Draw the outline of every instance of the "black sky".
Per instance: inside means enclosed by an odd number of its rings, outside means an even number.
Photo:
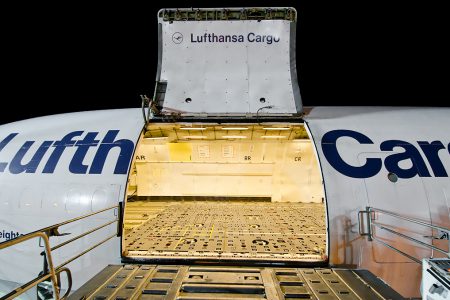
[[[76,2],[66,2],[62,4],[19,4],[15,7],[3,8],[1,71],[3,109],[0,114],[0,124],[31,117],[66,112],[140,106],[139,94],[152,95],[156,71],[157,27],[156,14],[159,9],[165,7],[231,7],[254,6],[294,6],[298,12],[297,47],[297,68],[303,101],[305,106],[337,105],[450,106],[448,52],[448,16],[443,0],[441,5],[428,1],[417,2],[409,1],[329,1],[251,1],[182,2],[166,1],[151,5],[134,6],[111,2],[101,6]]]

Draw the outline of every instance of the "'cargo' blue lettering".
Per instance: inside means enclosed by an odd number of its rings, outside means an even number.
[[[396,148],[402,148],[404,151],[400,153],[393,153],[385,158],[383,163],[382,158],[367,158],[365,164],[358,166],[353,166],[343,160],[339,153],[337,145],[337,139],[344,137],[351,138],[362,144],[375,144],[372,140],[362,133],[350,130],[344,130],[340,129],[327,132],[322,138],[321,145],[325,157],[332,167],[341,173],[349,177],[358,178],[368,178],[374,176],[380,172],[384,164],[385,169],[389,172],[395,173],[398,177],[404,179],[411,178],[417,175],[421,177],[432,177],[429,171],[424,158],[417,147],[408,142],[400,140],[391,140],[383,141],[378,148],[382,151],[392,151]],[[417,143],[424,154],[433,172],[435,177],[448,177],[448,173],[439,157],[438,152],[446,147],[441,141],[425,142],[427,141],[418,141]],[[412,165],[407,168],[402,168],[399,163],[408,159]],[[448,151],[450,154],[450,142],[448,145]]]
[[[362,144],[373,144],[373,141],[369,138],[361,133],[349,130],[334,130],[326,133],[322,139],[322,149],[326,158],[335,169],[346,176],[357,178],[365,178],[372,177],[380,171],[382,164],[381,158],[368,158],[366,162],[363,166],[351,166],[342,159],[338,152],[336,145],[338,138],[343,137],[350,137]]]

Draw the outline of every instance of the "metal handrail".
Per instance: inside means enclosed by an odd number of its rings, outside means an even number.
[[[94,249],[103,244],[109,240],[117,236],[115,234],[106,238],[100,242],[89,248],[85,250],[79,254],[71,258],[57,267],[56,269],[59,270],[65,266],[66,265],[80,257]]]
[[[385,210],[372,207],[366,207],[366,210],[358,212],[360,221],[359,229],[361,236],[368,236],[368,240],[370,241],[374,240],[399,253],[417,263],[421,264],[422,261],[406,253],[387,243],[374,235],[373,227],[376,227],[418,244],[431,249],[442,253],[450,257],[450,228],[434,225],[418,219],[401,215],[396,213]],[[446,250],[424,242],[390,228],[383,224],[377,223],[374,218],[374,213],[380,213],[426,227],[440,231],[444,233],[442,237],[449,240],[448,249]],[[366,223],[367,232],[363,232],[361,225],[361,221],[364,214],[366,215]]]
[[[390,249],[395,251],[415,262],[419,264],[422,264],[422,261],[410,255],[405,252],[398,249],[391,245],[376,237],[373,237],[373,241],[374,240],[389,248]]]
[[[450,228],[446,228],[428,223],[421,220],[409,217],[402,216],[402,215],[385,210],[371,207],[366,207],[371,211],[376,212],[380,212],[384,214],[388,215],[405,220],[414,223],[427,227],[428,227],[449,233],[450,233]]]
[[[22,294],[31,288],[46,280],[51,279],[54,291],[55,291],[55,299],[58,300],[60,299],[59,294],[58,282],[55,270],[53,266],[53,262],[51,254],[51,250],[48,236],[43,232],[32,232],[32,233],[17,237],[17,238],[0,243],[0,250],[7,248],[37,237],[42,238],[44,241],[45,250],[47,262],[48,262],[49,270],[47,274],[39,276],[19,287],[9,293],[1,298],[1,300],[6,299],[12,299]]]
[[[71,239],[52,247],[51,249],[52,251],[64,246],[70,243],[94,232],[105,227],[114,223],[118,221],[117,217],[116,219],[113,220],[107,223],[101,225],[93,229],[79,235]]]
[[[81,216],[59,223],[40,229],[30,233],[39,232],[44,232],[49,233],[49,236],[59,236],[58,228],[64,225],[78,221],[87,218],[91,216],[96,215],[101,213],[112,209],[119,208],[119,207],[120,206],[117,205],[102,209],[98,211]]]
[[[66,261],[55,268],[53,262],[51,252],[69,244],[100,229],[119,221],[121,212],[119,204],[101,210],[78,217],[50,226],[35,231],[24,235],[19,236],[13,239],[0,243],[0,250],[19,244],[36,237],[43,238],[45,250],[40,254],[44,256],[45,261],[44,274],[40,275],[12,291],[6,295],[0,298],[0,300],[12,299],[22,294],[31,288],[46,280],[51,279],[56,300],[65,300],[71,291],[72,283],[72,278],[70,270],[64,266],[66,265],[92,250],[105,243],[109,240],[118,235],[119,231],[119,227],[117,227],[117,232],[85,250]],[[83,233],[69,240],[52,247],[51,248],[49,238],[52,236],[60,236],[65,234],[58,233],[59,227],[93,216],[112,209],[115,209],[118,208],[119,217],[115,218],[115,219]],[[64,296],[60,297],[60,292],[59,288],[58,275],[64,272],[67,274],[68,282],[68,288]]]

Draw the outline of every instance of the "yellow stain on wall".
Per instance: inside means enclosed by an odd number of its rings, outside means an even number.
[[[192,150],[192,145],[188,143],[168,143],[170,161],[183,161],[181,162],[189,161],[191,160]]]

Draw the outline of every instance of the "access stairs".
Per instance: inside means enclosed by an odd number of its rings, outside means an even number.
[[[68,297],[72,300],[85,299],[105,300],[110,299],[122,300],[129,299],[158,300],[166,299],[193,300],[232,299],[237,300],[272,299],[350,299],[404,299],[400,295],[367,270],[330,269],[326,268],[313,269],[309,268],[274,268],[206,266],[164,265],[109,265],[78,290]]]

